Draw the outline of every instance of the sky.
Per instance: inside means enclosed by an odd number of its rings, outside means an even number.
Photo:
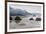
[[[10,8],[11,7],[15,9],[20,9],[25,10],[30,13],[40,13],[41,11],[41,6],[37,6],[31,5],[18,5],[10,4]]]

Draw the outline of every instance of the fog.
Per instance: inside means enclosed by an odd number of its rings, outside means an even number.
[[[14,16],[14,18],[12,17],[13,20],[11,20],[10,25],[10,29],[20,29],[31,28],[40,28],[40,22],[42,21],[36,21],[35,19],[33,20],[29,20],[31,17],[32,16],[28,17],[23,16],[25,17],[20,16],[21,19],[23,20],[17,21],[19,20],[16,21]]]

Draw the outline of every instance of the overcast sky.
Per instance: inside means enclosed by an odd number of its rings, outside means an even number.
[[[30,13],[40,13],[41,11],[41,6],[36,6],[32,5],[34,6],[30,5],[16,5],[10,4],[10,8],[11,7],[15,9],[20,9],[25,10]]]

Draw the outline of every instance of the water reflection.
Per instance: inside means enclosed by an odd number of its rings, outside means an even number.
[[[21,21],[22,20],[15,20],[16,24],[19,24]]]

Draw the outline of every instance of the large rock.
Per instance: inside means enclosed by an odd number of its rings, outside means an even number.
[[[12,20],[12,17],[10,17],[10,20]]]
[[[36,18],[36,21],[41,21],[41,18]]]
[[[21,18],[17,16],[15,19],[16,20],[21,20]]]
[[[35,20],[32,18],[28,19],[31,20]]]
[[[21,19],[21,18],[17,16],[15,19],[15,21],[18,25],[20,23]]]

